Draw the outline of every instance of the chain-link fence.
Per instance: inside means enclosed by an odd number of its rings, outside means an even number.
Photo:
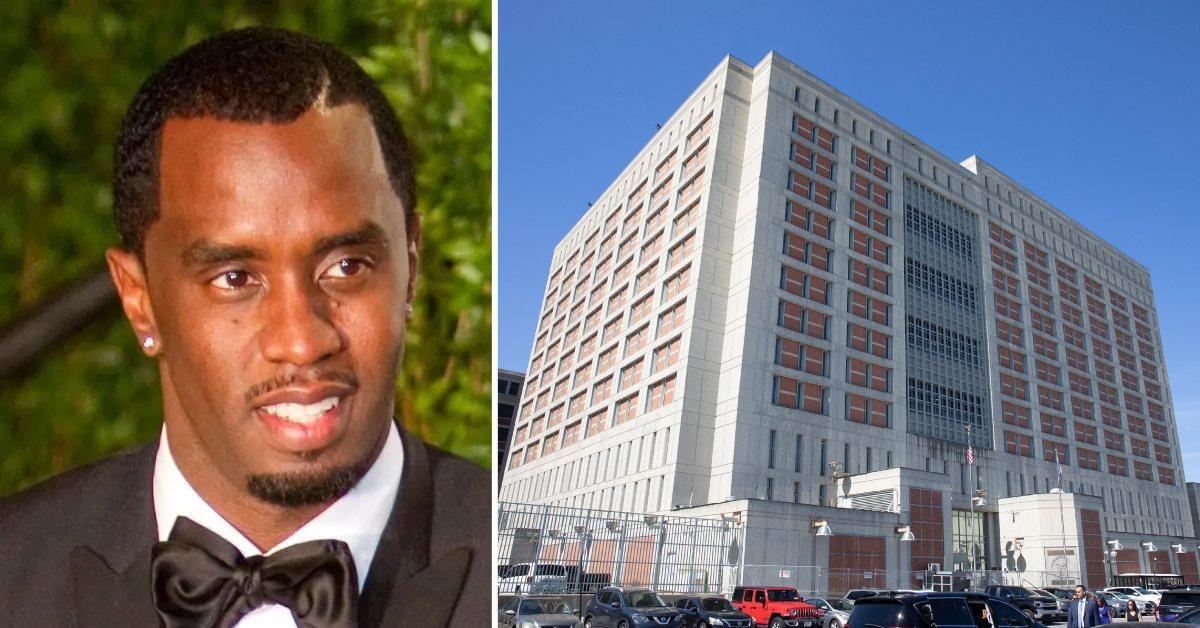
[[[741,559],[742,528],[734,521],[501,502],[498,513],[497,572],[500,593],[559,592],[590,593],[605,585],[642,586],[669,593],[719,593],[732,591]]]
[[[822,568],[815,566],[773,565],[744,565],[739,584],[774,587],[774,586],[795,587],[803,597],[814,597],[825,590],[822,587]]]

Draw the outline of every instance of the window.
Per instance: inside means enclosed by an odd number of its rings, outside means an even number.
[[[849,421],[880,427],[890,427],[890,404],[886,401],[874,399],[859,395],[846,393],[846,417]]]
[[[795,303],[781,299],[779,305],[779,314],[777,322],[780,326],[786,329],[821,339],[828,339],[828,322],[830,317],[822,312],[806,309]]]
[[[821,278],[807,274],[797,269],[784,265],[781,269],[780,288],[794,295],[809,299],[821,304],[828,304],[828,292],[829,282]]]
[[[677,337],[667,343],[660,346],[654,351],[653,366],[653,373],[657,374],[672,366],[678,362],[681,342],[681,337]]]
[[[673,375],[663,380],[650,386],[648,392],[648,398],[647,411],[652,411],[662,407],[670,403],[674,400],[674,393],[676,376]]]
[[[851,200],[850,204],[851,208],[851,217],[854,222],[869,228],[881,234],[890,236],[891,219],[889,214],[882,210],[873,208],[866,204]]]
[[[830,270],[831,254],[830,249],[824,246],[810,242],[790,232],[784,232],[783,253],[792,258],[825,271]]]
[[[775,463],[776,439],[777,431],[772,429],[773,430],[769,430],[768,440],[767,463],[767,469],[775,469]]]

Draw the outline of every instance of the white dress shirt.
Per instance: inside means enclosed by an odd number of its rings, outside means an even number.
[[[160,440],[153,476],[153,500],[159,540],[167,540],[177,517],[186,516],[234,545],[244,556],[267,555],[290,546],[313,540],[334,539],[347,543],[353,557],[361,591],[382,533],[394,506],[403,467],[403,446],[396,426],[392,423],[383,449],[369,470],[350,491],[279,544],[263,552],[212,508],[194,489],[178,468],[171,454],[165,424]],[[235,628],[297,628],[291,613],[285,606],[267,604],[241,617]]]

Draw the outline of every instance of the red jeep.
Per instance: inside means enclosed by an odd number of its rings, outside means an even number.
[[[737,609],[751,616],[757,625],[772,628],[821,628],[823,611],[813,605],[804,602],[795,588],[789,587],[771,587],[737,586],[731,600]]]

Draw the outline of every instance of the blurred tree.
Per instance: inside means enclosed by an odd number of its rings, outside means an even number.
[[[490,171],[491,167],[491,0],[407,0],[203,3],[144,0],[121,2],[16,0],[0,6],[0,324],[71,279],[101,267],[104,249],[119,242],[111,217],[110,181],[112,148],[122,114],[140,83],[167,58],[212,33],[252,25],[271,25],[303,32],[333,43],[357,59],[381,85],[398,112],[417,157],[419,210],[424,222],[419,293],[397,390],[397,412],[404,424],[431,441],[485,465],[490,464],[491,316]],[[155,437],[161,421],[161,400],[155,364],[141,355],[132,332],[115,303],[112,310],[66,344],[47,354],[32,372],[16,381],[0,382],[0,494],[9,493],[55,473]]]

